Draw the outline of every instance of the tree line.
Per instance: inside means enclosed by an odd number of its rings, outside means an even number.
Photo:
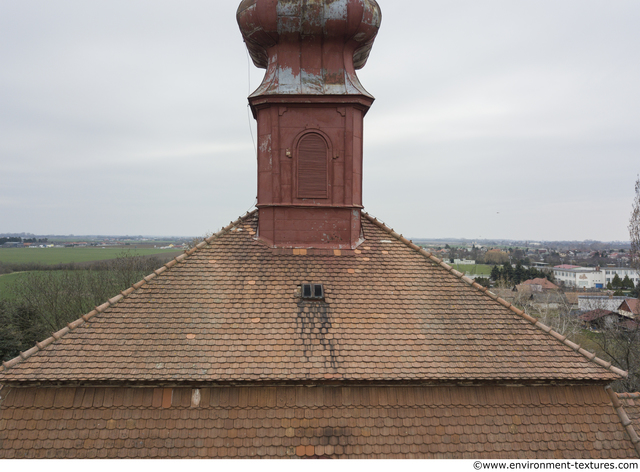
[[[8,242],[27,243],[46,243],[48,242],[48,238],[30,238],[24,239],[20,237],[0,237],[0,246],[1,246]]]
[[[607,284],[607,289],[612,290],[634,290],[635,288],[633,281],[629,279],[628,275],[625,275],[624,279],[620,279],[619,275],[615,273],[613,280]],[[639,284],[640,287],[640,281]]]
[[[73,321],[74,321],[140,280],[161,266],[163,261],[156,257],[135,256],[125,253],[115,259],[96,262],[90,265],[76,266],[74,271],[68,267],[63,270],[44,270],[25,273],[12,286],[11,297],[0,301],[0,360],[5,361],[15,357]]]
[[[511,285],[517,285],[525,281],[537,278],[545,278],[553,283],[554,280],[552,272],[544,272],[533,267],[525,268],[519,261],[514,268],[510,262],[504,262],[502,266],[497,265],[493,266],[490,277],[495,282],[502,281]]]

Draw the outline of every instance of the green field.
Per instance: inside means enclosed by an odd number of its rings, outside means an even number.
[[[64,263],[72,263],[87,262],[113,259],[125,253],[135,256],[164,255],[176,257],[183,251],[157,249],[153,248],[126,249],[119,247],[109,247],[105,248],[97,247],[76,247],[74,248],[6,248],[0,249],[0,263],[11,264],[34,263],[39,263],[45,265],[54,265]]]
[[[465,273],[465,275],[479,275],[488,277],[491,274],[492,266],[490,265],[479,264],[475,265],[467,265],[449,264],[456,270],[460,272]]]
[[[13,284],[21,278],[26,276],[27,272],[18,272],[9,274],[0,275],[0,300],[9,300],[13,298],[11,288]]]

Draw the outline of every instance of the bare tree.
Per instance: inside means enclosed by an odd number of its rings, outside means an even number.
[[[497,249],[487,251],[484,257],[484,262],[487,264],[502,264],[509,261],[509,255],[502,251]]]
[[[635,182],[635,196],[632,208],[632,212],[628,228],[629,229],[631,246],[631,264],[636,270],[640,272],[640,175]]]
[[[552,328],[559,333],[568,337],[573,340],[576,340],[580,334],[582,326],[577,316],[571,315],[571,305],[565,296],[560,292],[555,291],[535,292],[528,290],[523,290],[517,292],[512,303],[530,315],[536,318],[542,323]]]
[[[95,263],[89,269],[28,272],[14,286],[12,292],[13,297],[10,302],[0,302],[0,360],[7,360],[44,339],[70,322],[78,318],[143,278],[161,265],[160,260],[154,257],[150,258],[122,253],[117,259]]]
[[[208,232],[203,235],[205,236],[192,238],[192,240],[187,243],[185,250],[185,252],[197,246],[201,242],[206,240],[211,237],[214,233],[212,232]]]
[[[584,320],[588,328],[575,340],[586,349],[594,352],[601,358],[612,363],[617,367],[628,372],[628,377],[614,382],[613,386],[616,391],[623,392],[633,392],[640,391],[640,321],[630,316],[626,316],[615,308],[616,304],[612,305],[607,297],[593,297],[588,304],[589,313],[596,315],[591,321]]]
[[[640,324],[634,321],[630,320],[624,322],[612,323],[593,333],[593,340],[597,346],[599,355],[629,373],[628,378],[616,382],[614,386],[615,390],[626,392],[635,392],[640,390]]]

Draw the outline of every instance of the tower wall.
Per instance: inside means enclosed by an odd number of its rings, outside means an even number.
[[[375,0],[244,0],[238,10],[238,20],[242,34],[255,65],[267,70],[261,86],[249,98],[258,129],[258,177],[259,239],[274,247],[322,247],[342,249],[355,248],[361,241],[360,211],[362,207],[363,149],[363,120],[374,99],[360,84],[355,71],[365,65],[380,24],[380,10]]]

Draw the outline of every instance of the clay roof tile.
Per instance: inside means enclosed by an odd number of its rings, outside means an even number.
[[[257,214],[253,211],[128,289],[0,368],[0,379],[7,382],[92,379],[98,381],[213,381],[226,382],[256,380],[289,381],[315,379],[368,380],[469,379],[536,380],[579,379],[614,380],[627,374],[601,360],[481,286],[364,212],[362,226],[366,243],[356,251],[307,250],[303,258],[269,248],[257,241],[250,232],[233,229],[257,227]],[[302,282],[325,284],[325,300],[301,300],[295,289]],[[393,253],[393,261],[381,250]],[[369,260],[360,257],[364,250]]]

